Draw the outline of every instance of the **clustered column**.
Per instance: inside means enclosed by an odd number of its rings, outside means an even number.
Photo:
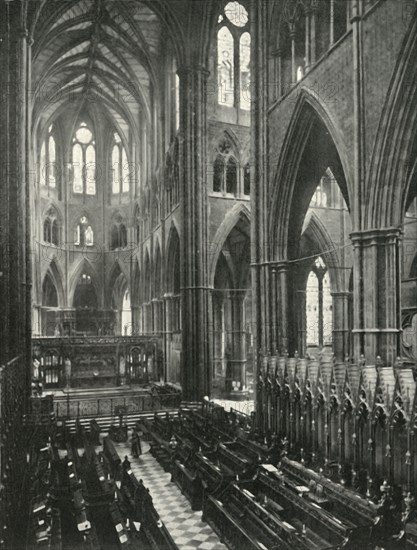
[[[202,66],[194,65],[180,68],[178,73],[180,80],[180,134],[179,138],[180,160],[180,178],[183,232],[180,257],[181,265],[182,337],[182,384],[184,399],[200,399],[209,392],[211,376],[210,372],[211,368],[209,338],[209,292],[207,278],[207,199],[206,176],[206,131],[207,79],[208,73]]]
[[[392,365],[399,353],[401,325],[400,312],[400,299],[399,295],[401,266],[400,259],[401,235],[399,229],[393,228],[367,230],[353,233],[351,237],[354,245],[356,279],[359,283],[359,288],[355,288],[354,347],[355,360],[359,360],[361,354],[363,353],[368,364],[373,364],[378,354],[385,363]]]
[[[257,379],[261,369],[260,361],[262,353],[270,348],[271,344],[270,301],[270,274],[269,256],[274,244],[270,242],[270,233],[267,226],[267,217],[269,198],[269,193],[267,177],[267,119],[268,101],[267,60],[267,34],[268,0],[252,0],[250,17],[251,27],[251,53],[252,65],[257,68],[252,74],[251,91],[252,106],[251,117],[251,148],[253,161],[251,176],[252,185],[251,202],[252,221],[251,226],[251,252],[253,301],[254,313],[254,349],[255,379]]]

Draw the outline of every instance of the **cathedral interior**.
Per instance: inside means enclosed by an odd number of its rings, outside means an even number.
[[[417,549],[417,1],[405,0],[0,0],[0,517],[0,548],[33,550],[194,549]]]

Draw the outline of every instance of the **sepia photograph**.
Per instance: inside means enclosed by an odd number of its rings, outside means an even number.
[[[413,550],[417,544],[417,0],[0,0],[0,550]]]

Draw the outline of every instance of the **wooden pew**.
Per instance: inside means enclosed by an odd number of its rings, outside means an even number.
[[[245,457],[241,456],[234,452],[224,443],[220,443],[217,448],[215,452],[220,461],[228,468],[233,471],[236,475],[243,476],[253,471],[256,464],[251,463],[251,461]]]
[[[307,550],[320,549],[324,549],[333,547],[330,543],[320,537],[312,530],[303,524],[300,528],[295,525],[295,518],[291,518],[283,519],[284,509],[273,501],[264,500],[262,504],[256,499],[255,495],[251,491],[243,487],[249,487],[246,483],[239,486],[235,482],[232,486],[229,494],[233,500],[237,502],[237,506],[243,509],[252,517],[252,521],[262,522],[263,526],[279,536],[280,540],[293,547]],[[254,484],[250,482],[249,488],[254,489],[250,486]]]
[[[198,511],[202,509],[203,489],[200,478],[195,471],[189,469],[183,464],[179,460],[175,460],[172,471],[172,479],[180,489],[183,494],[187,497],[191,504],[192,510]]]
[[[106,501],[110,503],[114,498],[115,485],[113,480],[107,478],[107,476],[102,464],[100,463],[93,447],[86,448],[87,462],[85,469],[85,477],[84,481],[85,493],[85,497],[89,506],[99,505]]]
[[[207,451],[211,450],[212,446],[201,436],[201,432],[196,433],[188,427],[183,427],[182,433],[192,444],[195,451]]]
[[[112,441],[108,436],[103,439],[103,452],[109,466],[110,471],[114,479],[117,479],[119,473],[121,461]]]
[[[168,441],[164,439],[161,435],[155,431],[149,429],[150,440],[150,452],[158,461],[163,467],[165,471],[170,471],[172,464],[172,454],[173,454]]]
[[[113,502],[109,505],[109,510],[111,518],[113,522],[114,527],[116,536],[118,541],[119,548],[123,549],[134,548],[131,544],[130,538],[127,532],[126,526],[119,509],[117,503]]]
[[[128,513],[131,520],[141,524],[140,528],[149,542],[151,548],[169,550],[177,550],[177,546],[156,511],[154,507],[150,493],[144,486],[142,481],[138,481],[131,470],[123,471],[121,490],[123,495],[125,504],[128,508]]]
[[[260,443],[251,439],[251,434],[244,431],[239,430],[238,433],[236,442],[240,444],[240,446],[249,450],[255,455],[259,455],[264,462],[267,458],[269,453],[268,448],[265,444]]]
[[[203,519],[208,522],[219,537],[221,541],[225,543],[231,550],[267,550],[275,548],[285,550],[289,550],[290,546],[286,547],[282,544],[280,547],[274,546],[267,547],[264,543],[256,539],[241,526],[238,520],[233,516],[232,512],[228,511],[220,501],[209,495],[205,502],[203,514]]]
[[[378,514],[378,510],[374,503],[363,498],[356,493],[344,487],[329,480],[312,470],[306,468],[302,465],[285,457],[282,459],[280,468],[282,472],[288,479],[292,479],[299,485],[306,485],[310,490],[307,496],[318,503],[317,494],[317,488],[320,489],[319,493],[324,497],[322,506],[331,511],[342,518],[346,518],[357,526],[358,534],[362,537],[369,537],[371,534],[371,529]]]
[[[405,549],[408,550],[413,550],[417,549],[417,521],[414,521],[407,523],[405,529]]]
[[[226,485],[235,479],[235,473],[224,465],[220,463],[218,464],[215,463],[216,457],[215,451],[207,454],[197,453],[194,458],[194,465],[200,477],[205,483],[206,491],[215,495]]]
[[[60,516],[60,510],[57,508],[50,508],[46,500],[45,501],[34,498],[31,503],[30,510],[30,517],[28,541],[30,549],[41,548],[47,550],[61,550],[62,546],[61,521]]]
[[[283,519],[295,518],[315,532],[320,537],[335,546],[344,545],[351,539],[356,525],[347,520],[341,521],[332,514],[317,504],[308,500],[302,496],[302,492],[298,492],[296,488],[288,485],[286,480],[277,474],[273,475],[268,472],[263,468],[260,468],[256,478],[259,489],[264,494],[280,505],[284,509]]]

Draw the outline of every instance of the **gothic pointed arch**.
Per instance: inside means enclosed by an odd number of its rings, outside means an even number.
[[[316,95],[304,87],[300,91],[298,99],[279,159],[269,213],[269,233],[273,244],[271,248],[276,260],[286,259],[295,253],[302,227],[302,223],[312,196],[317,185],[317,174],[322,174],[329,167],[335,176],[348,208],[350,208],[351,168],[344,140],[334,121],[334,117],[329,110]]]
[[[155,249],[154,254],[154,260],[153,264],[154,264],[153,276],[154,280],[153,289],[154,297],[157,298],[162,296],[162,263],[161,248],[159,243],[159,239],[156,239]]]
[[[107,298],[112,302],[108,305],[113,309],[118,310],[118,311],[122,309],[123,300],[126,292],[129,288],[128,279],[119,261],[116,260],[111,269],[109,275],[108,290],[106,294]]]
[[[127,287],[125,288],[130,288],[130,279],[129,274],[122,262],[116,259],[110,268],[108,278],[106,297],[111,297],[114,290],[119,285]]]
[[[215,235],[209,251],[210,255],[209,274],[208,280],[210,285],[214,285],[214,279],[217,263],[224,244],[232,230],[240,220],[249,225],[251,217],[249,207],[243,203],[237,203],[232,209],[228,211],[223,221],[217,231]]]
[[[152,296],[152,291],[151,268],[151,264],[150,253],[148,248],[146,248],[144,258],[144,266],[143,270],[144,274],[143,301],[146,303],[150,303]]]
[[[42,280],[45,280],[46,276],[50,277],[50,278],[54,285],[56,289],[58,306],[61,307],[65,304],[65,298],[63,286],[63,274],[61,269],[58,263],[54,260],[52,260],[42,275]]]
[[[180,275],[181,271],[180,262],[180,239],[177,228],[174,223],[172,223],[169,234],[166,248],[167,252],[166,269],[166,281],[165,281],[167,292],[174,294],[179,294],[180,290]]]
[[[135,259],[132,275],[131,290],[131,300],[132,306],[136,307],[140,305],[141,301],[141,289],[140,287],[141,281],[139,263],[137,259]]]
[[[58,296],[57,289],[51,274],[47,272],[44,278],[42,285],[42,306],[47,307],[58,307]]]
[[[417,49],[417,18],[413,17],[400,52],[381,117],[372,154],[372,160],[367,185],[367,208],[365,222],[367,228],[382,227],[397,227],[401,225],[408,205],[410,195],[415,196],[417,188],[417,171],[416,167],[417,141],[417,60],[415,53]],[[414,190],[410,191],[412,185]]]
[[[85,275],[90,278],[90,282],[93,287],[97,297],[98,303],[100,302],[100,295],[99,290],[100,286],[98,283],[98,277],[96,272],[92,264],[87,258],[84,258],[79,261],[77,265],[73,268],[72,273],[69,278],[69,286],[68,303],[72,306],[74,302],[74,297],[77,286],[79,284],[81,276]]]
[[[325,225],[314,211],[308,213],[304,224],[305,228],[302,236],[310,239],[317,244],[321,256],[322,256],[329,271],[332,289],[339,292],[346,289],[342,288],[343,284],[341,277],[341,267],[337,249]]]

